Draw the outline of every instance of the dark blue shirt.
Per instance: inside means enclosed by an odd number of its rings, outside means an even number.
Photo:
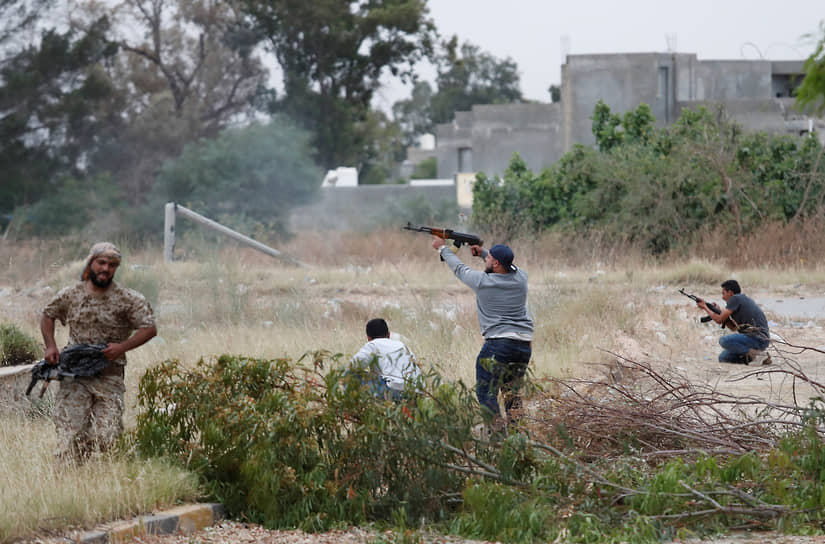
[[[732,296],[727,302],[726,309],[732,310],[731,318],[739,325],[747,324],[751,326],[741,331],[744,334],[764,339],[769,339],[769,329],[767,320],[763,312],[752,299],[745,295],[740,293]]]

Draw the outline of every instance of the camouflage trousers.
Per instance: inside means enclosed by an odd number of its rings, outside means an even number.
[[[53,417],[57,434],[56,458],[63,461],[72,460],[81,462],[89,457],[92,453],[105,451],[111,447],[123,431],[122,417],[123,413],[125,386],[123,378],[118,376],[107,376],[91,379],[79,379],[72,381],[63,381],[57,394]]]

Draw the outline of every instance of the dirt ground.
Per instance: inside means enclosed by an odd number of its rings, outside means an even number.
[[[764,365],[757,361],[744,365],[718,362],[719,338],[729,332],[712,323],[699,324],[698,319],[703,313],[683,303],[679,310],[691,324],[688,329],[679,332],[695,338],[695,343],[687,348],[673,350],[659,340],[669,332],[650,320],[642,326],[643,332],[632,337],[617,338],[617,355],[638,362],[645,362],[658,371],[682,376],[691,383],[707,385],[722,393],[742,397],[751,397],[773,402],[807,405],[811,397],[821,393],[788,372],[802,375],[819,384],[825,384],[825,332],[823,328],[825,308],[810,313],[811,302],[825,304],[822,292],[798,290],[790,296],[781,290],[772,292],[756,292],[749,295],[757,301],[765,312],[771,329],[772,343],[767,352],[770,357],[770,364]]]

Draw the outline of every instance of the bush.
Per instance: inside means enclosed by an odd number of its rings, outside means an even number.
[[[345,368],[329,353],[315,353],[296,363],[286,359],[267,360],[225,355],[188,369],[176,361],[167,361],[147,372],[139,385],[139,402],[143,408],[132,438],[142,454],[166,456],[198,473],[211,497],[225,504],[231,515],[269,526],[324,530],[336,525],[380,521],[404,528],[430,520],[466,537],[509,542],[564,540],[574,542],[656,542],[686,535],[705,536],[743,525],[758,529],[815,530],[822,524],[825,490],[825,450],[821,436],[824,403],[816,400],[805,414],[803,426],[762,450],[737,455],[681,450],[689,459],[676,456],[662,463],[636,455],[590,456],[560,435],[557,446],[532,440],[530,427],[485,441],[470,432],[480,410],[471,393],[460,384],[444,384],[430,375],[415,395],[398,404],[373,397],[355,368]]]
[[[550,168],[534,175],[516,153],[501,179],[479,173],[473,191],[473,221],[509,238],[550,229],[562,231],[598,232],[614,242],[629,242],[655,255],[683,249],[699,238],[708,225],[739,240],[772,222],[821,217],[823,208],[825,173],[816,167],[823,146],[814,138],[801,139],[783,135],[748,134],[725,117],[724,111],[684,110],[677,123],[657,130],[649,108],[643,104],[621,117],[612,113],[607,105],[600,101],[593,114],[593,129],[598,149],[577,145]]]
[[[276,117],[266,125],[256,124],[237,129],[227,129],[216,138],[187,145],[180,157],[163,165],[159,175],[155,199],[155,209],[161,209],[161,202],[175,201],[213,219],[219,218],[230,227],[241,226],[246,232],[267,231],[285,235],[290,211],[293,205],[310,202],[321,186],[322,174],[311,158],[312,151],[309,145],[309,136],[284,118]]]
[[[433,179],[437,178],[437,159],[433,156],[422,161],[416,165],[410,177],[412,179]]]
[[[401,510],[408,520],[439,519],[451,511],[451,497],[459,497],[466,476],[448,467],[462,464],[462,446],[473,441],[470,429],[480,411],[471,393],[460,386],[436,385],[435,393],[425,393],[399,404],[375,399],[353,369],[335,368],[324,375],[321,368],[337,362],[337,357],[316,353],[310,367],[284,359],[269,360],[223,355],[213,363],[202,360],[189,371],[177,361],[167,361],[144,374],[139,387],[139,402],[143,408],[134,434],[141,453],[172,457],[202,475],[208,492],[233,514],[273,527],[298,527],[319,531],[340,523],[356,524],[368,520],[393,520]]]
[[[42,350],[40,343],[29,335],[23,332],[13,324],[0,324],[0,366],[12,366],[29,364],[37,360]]]
[[[15,216],[19,214],[22,219],[21,233],[36,237],[54,237],[79,232],[110,212],[122,206],[120,190],[107,176],[88,179],[69,179],[59,189],[32,205],[15,209]]]

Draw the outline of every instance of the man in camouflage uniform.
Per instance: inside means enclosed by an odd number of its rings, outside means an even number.
[[[106,344],[103,354],[110,363],[100,376],[61,382],[55,405],[54,418],[58,438],[56,455],[58,459],[82,461],[95,451],[105,451],[114,443],[123,430],[122,416],[123,412],[125,387],[124,381],[125,353],[142,345],[156,335],[155,319],[150,305],[140,293],[121,287],[112,281],[121,260],[120,250],[111,243],[101,242],[91,248],[80,282],[60,290],[44,309],[41,320],[41,330],[45,343],[45,360],[52,364],[58,364],[60,352],[55,341],[55,320],[69,326],[69,344]]]

